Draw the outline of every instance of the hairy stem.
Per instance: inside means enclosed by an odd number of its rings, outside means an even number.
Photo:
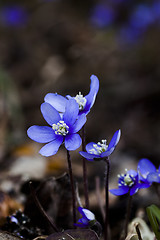
[[[128,201],[126,215],[125,223],[124,230],[125,237],[124,240],[127,236],[128,232],[128,226],[131,212],[132,198],[132,197],[129,192]]]
[[[72,197],[72,204],[73,220],[73,225],[75,228],[74,223],[76,223],[76,196],[74,182],[72,168],[71,160],[70,155],[70,153],[67,149],[67,157],[68,165],[68,169],[70,180],[71,187]]]
[[[104,234],[104,239],[107,240],[108,240],[108,233],[109,217],[109,193],[108,195],[109,189],[109,178],[110,164],[108,156],[105,160],[106,165],[105,176],[105,193],[106,191],[105,198],[105,222],[104,227],[105,225]]]
[[[86,160],[87,159],[83,158],[83,180],[84,188],[85,202],[85,206],[88,210],[89,208],[89,203],[88,184],[87,171]],[[85,151],[85,124],[82,128],[82,151]]]

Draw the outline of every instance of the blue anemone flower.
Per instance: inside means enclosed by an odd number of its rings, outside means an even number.
[[[88,152],[81,151],[79,152],[80,154],[81,155],[88,160],[91,161],[98,159],[102,159],[108,157],[114,150],[119,141],[121,133],[121,130],[117,130],[114,134],[108,146],[106,143],[108,142],[106,140],[102,140],[102,141],[97,143],[91,142],[86,145],[86,151]]]
[[[131,195],[135,194],[140,188],[144,188],[146,187],[145,183],[144,185],[139,182],[139,177],[138,172],[137,172],[134,170],[129,170],[128,172],[127,170],[125,174],[118,175],[118,189],[113,189],[109,190],[111,193],[118,196],[119,195],[123,195],[127,193],[129,193]]]
[[[5,6],[1,8],[0,13],[0,22],[5,25],[14,27],[24,25],[27,21],[28,18],[27,13],[23,7],[16,5],[11,5],[9,6]]]
[[[78,223],[74,224],[75,226],[82,227],[88,227],[95,223],[96,221],[95,216],[90,210],[80,207],[78,207],[78,211],[81,213],[82,217],[82,218],[78,220]]]
[[[140,176],[141,181],[146,183],[147,185],[147,183],[151,185],[154,182],[160,183],[160,167],[159,165],[159,169],[156,169],[155,165],[149,160],[145,158],[144,158],[140,160],[138,164],[138,169]]]
[[[99,3],[95,5],[91,11],[91,13],[90,22],[95,26],[102,28],[110,26],[113,22],[115,18],[115,13],[113,9],[107,5],[102,3]]]
[[[79,106],[79,115],[86,114],[88,114],[95,101],[97,93],[99,89],[99,82],[98,78],[94,75],[91,75],[90,80],[91,78],[90,90],[89,94],[85,96],[82,95],[80,91],[75,97],[70,97],[72,96],[68,95],[65,97],[62,96],[56,93],[49,93],[45,96],[44,101],[52,105],[58,112],[63,113],[64,113],[66,104],[67,104],[68,99],[75,99]]]
[[[57,110],[52,106],[48,103],[42,103],[41,107],[41,111],[45,120],[51,126],[39,126],[35,125],[30,127],[27,132],[28,136],[33,140],[40,143],[48,143],[42,147],[39,152],[41,155],[46,156],[50,156],[56,154],[61,144],[64,142],[66,150],[75,150],[80,147],[82,141],[80,137],[77,133],[82,127],[85,124],[86,120],[86,115],[84,114],[78,117],[79,109],[77,102],[73,99],[71,99],[67,101],[67,102],[63,116],[61,116]]]

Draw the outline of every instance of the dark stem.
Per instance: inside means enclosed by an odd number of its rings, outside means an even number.
[[[84,188],[85,202],[85,206],[88,210],[89,208],[89,199],[88,194],[89,196],[88,191],[88,184],[87,171],[86,160],[87,159],[83,158],[83,180]],[[82,128],[82,151],[85,151],[85,124]]]
[[[105,223],[104,227],[105,225],[104,234],[104,239],[107,240],[108,238],[108,233],[109,217],[109,193],[108,195],[109,189],[109,180],[110,164],[108,156],[105,160],[106,165],[105,176],[105,194],[106,192],[105,197]]]
[[[131,212],[132,198],[132,197],[129,192],[127,207],[126,216],[124,230],[125,236],[124,240],[127,236],[128,232],[128,226]]]
[[[104,221],[105,219],[105,213],[102,201],[102,197],[100,191],[100,178],[98,177],[97,176],[95,180],[96,184],[96,193],[98,204],[100,208],[101,213],[103,218]]]
[[[32,196],[36,205],[42,214],[47,220],[48,222],[54,230],[54,231],[59,232],[59,231],[54,222],[52,221],[43,208],[37,197],[36,193],[32,185],[32,182],[29,182],[29,185]]]
[[[139,229],[139,225],[137,223],[136,226],[135,226],[138,237],[139,240],[143,240],[141,236],[140,230]]]
[[[75,228],[74,223],[76,223],[76,196],[74,182],[72,168],[71,160],[70,155],[70,153],[67,149],[67,157],[68,165],[68,169],[70,180],[71,187],[72,197],[72,203],[73,219],[73,228],[74,226]]]

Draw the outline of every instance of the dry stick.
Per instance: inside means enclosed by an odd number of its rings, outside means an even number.
[[[124,240],[127,236],[128,232],[128,227],[131,210],[132,198],[131,194],[130,196],[130,191],[129,194],[127,207],[126,216],[124,230],[125,236]]]
[[[105,201],[105,223],[104,236],[105,240],[109,239],[108,238],[108,232],[109,216],[109,193],[108,195],[109,189],[109,176],[110,166],[109,159],[108,157],[104,159],[104,160],[106,164],[105,179],[105,188],[106,192]]]
[[[74,223],[76,223],[76,196],[74,183],[73,176],[72,167],[70,155],[70,153],[67,149],[67,157],[68,165],[68,169],[70,180],[71,185],[72,199],[72,203],[73,219],[73,225],[75,228]]]
[[[29,183],[30,190],[33,198],[36,205],[39,209],[42,214],[47,220],[48,222],[54,230],[54,231],[59,232],[59,231],[55,224],[50,218],[45,211],[39,201],[36,194],[35,190],[33,188],[31,180]]]
[[[96,193],[97,199],[100,209],[103,219],[104,221],[105,219],[105,213],[102,201],[102,197],[100,193],[100,178],[97,176],[95,180],[96,182]]]
[[[89,208],[89,204],[88,189],[88,184],[87,171],[86,160],[87,159],[83,158],[83,180],[84,188],[85,202],[85,206],[88,210]],[[85,124],[82,128],[82,151],[85,151]]]

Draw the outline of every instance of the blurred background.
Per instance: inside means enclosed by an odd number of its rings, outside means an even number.
[[[135,158],[148,157],[154,162],[159,161],[160,155],[160,115],[159,111],[160,89],[160,2],[156,0],[152,1],[128,0],[102,0],[98,1],[88,0],[84,1],[60,0],[34,0],[30,1],[24,0],[8,0],[0,2],[0,159],[13,148],[30,140],[26,135],[27,128],[34,124],[40,125],[45,123],[39,109],[45,95],[49,92],[57,92],[63,95],[69,94],[75,96],[80,90],[84,95],[89,92],[90,78],[92,74],[97,75],[100,81],[100,87],[96,102],[88,116],[87,129],[87,141],[98,141],[103,138],[110,138],[117,129],[122,129],[122,137],[119,149],[124,154]]]
[[[119,173],[119,168],[123,169],[132,167],[136,168],[137,161],[142,158],[148,158],[158,167],[160,159],[160,113],[159,109],[160,99],[160,0],[154,0],[87,0],[83,1],[63,0],[6,0],[0,2],[0,152],[1,172],[10,168],[10,174],[21,174],[27,171],[29,177],[41,177],[45,175],[44,170],[55,174],[66,171],[66,156],[63,148],[53,157],[45,159],[38,154],[41,145],[32,141],[27,137],[26,130],[32,125],[47,125],[40,112],[40,105],[48,92],[56,92],[64,96],[68,94],[74,96],[81,91],[84,96],[90,91],[90,77],[93,73],[99,78],[100,88],[94,105],[88,115],[86,130],[87,142],[92,141],[97,142],[106,137],[108,141],[117,129],[122,129],[122,137],[112,158],[111,165],[111,171]],[[97,171],[103,176],[104,166],[100,163],[94,163],[98,165]],[[74,172],[80,179],[82,174],[77,165]],[[77,152],[74,157],[81,162]],[[95,175],[95,170],[90,172]]]

